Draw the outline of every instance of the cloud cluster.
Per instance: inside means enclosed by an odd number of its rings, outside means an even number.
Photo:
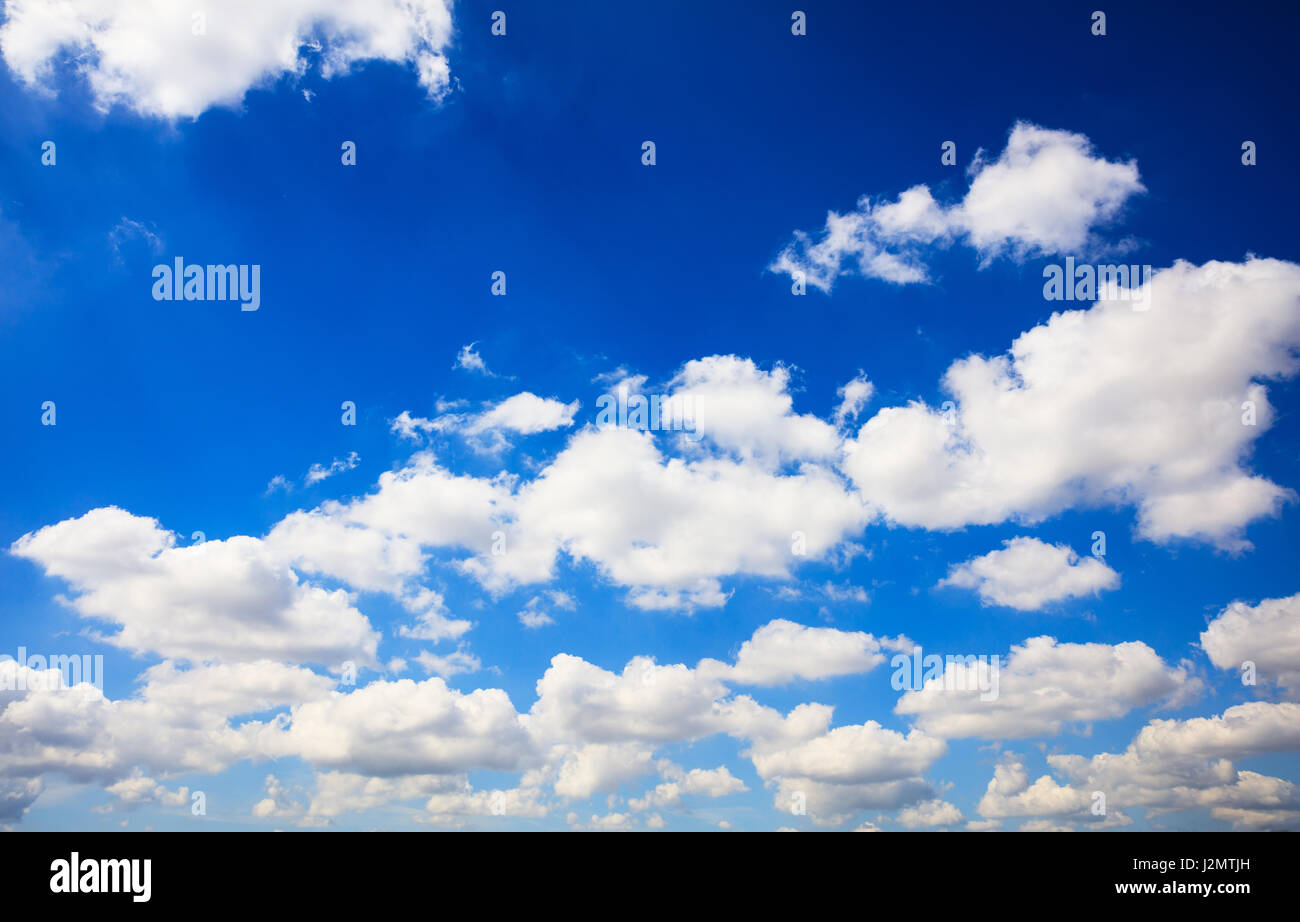
[[[1011,521],[1035,522],[1069,508],[1124,504],[1137,506],[1139,534],[1155,542],[1189,537],[1238,551],[1250,546],[1241,533],[1248,522],[1277,513],[1293,492],[1249,471],[1244,464],[1253,442],[1270,424],[1274,415],[1262,380],[1294,376],[1300,347],[1300,265],[1255,258],[1241,264],[1211,262],[1199,267],[1180,262],[1151,276],[1152,310],[1136,313],[1127,302],[1100,301],[1088,309],[1062,312],[1018,337],[1005,356],[974,355],[951,364],[941,383],[953,400],[944,408],[916,402],[877,411],[847,444],[844,468],[869,504],[895,523],[938,530]]]
[[[1150,815],[1179,810],[1208,808],[1211,816],[1242,828],[1300,828],[1300,788],[1290,781],[1236,768],[1231,760],[1271,752],[1293,751],[1300,746],[1300,704],[1254,702],[1229,708],[1220,715],[1183,721],[1155,720],[1146,725],[1123,753],[1101,753],[1091,757],[1057,754],[1046,757],[1049,765],[1062,781],[1045,774],[1031,784],[1023,761],[1014,755],[1003,757],[977,809],[984,818],[1047,817],[1069,820],[1071,824],[1099,823],[1131,807],[1145,807]],[[1094,804],[1104,803],[1097,795],[1104,795],[1105,813],[1094,813]]]
[[[1200,693],[1203,686],[1187,662],[1172,667],[1144,642],[1127,642],[1115,645],[1059,643],[1055,638],[1042,635],[1013,646],[998,668],[996,698],[989,698],[981,692],[986,676],[975,674],[986,667],[978,663],[947,662],[943,675],[903,694],[895,708],[895,713],[912,716],[917,726],[940,738],[978,737],[1002,739],[1055,735],[1068,725],[1086,726],[1090,722],[1117,718],[1140,706],[1183,704]]]
[[[913,186],[891,202],[861,198],[855,211],[848,214],[829,213],[821,237],[815,240],[801,230],[770,266],[771,270],[800,278],[828,293],[839,276],[850,272],[899,284],[926,282],[930,278],[924,255],[928,248],[963,241],[976,250],[985,261],[1003,255],[1018,259],[1039,255],[1080,252],[1091,246],[1094,229],[1115,218],[1129,198],[1144,191],[1135,162],[1109,161],[1097,155],[1084,135],[1019,122],[1012,128],[1006,147],[996,160],[988,162],[980,151],[970,167],[970,184],[962,200],[948,207],[937,202],[927,185]]]

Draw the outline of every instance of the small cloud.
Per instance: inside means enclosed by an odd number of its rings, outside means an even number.
[[[567,404],[555,399],[540,397],[525,390],[495,404],[490,404],[480,413],[444,413],[432,419],[415,416],[405,410],[391,421],[390,430],[404,438],[419,442],[433,433],[455,434],[464,438],[475,451],[492,455],[512,446],[505,434],[529,435],[571,427],[581,404],[577,399]],[[439,409],[454,405],[439,401]]]
[[[327,466],[317,462],[311,466],[303,479],[303,487],[312,486],[336,474],[355,469],[361,460],[359,454],[353,450],[345,459],[335,459]],[[269,495],[281,491],[288,493],[292,492],[294,488],[293,483],[284,476],[277,474],[269,482],[264,495]]]
[[[467,674],[479,671],[481,667],[481,662],[479,658],[463,650],[459,650],[444,656],[439,656],[423,650],[415,657],[415,661],[428,673],[437,675],[445,679],[449,678],[458,674]]]
[[[120,265],[123,263],[122,250],[123,245],[135,240],[143,242],[151,255],[156,255],[162,252],[164,245],[160,236],[143,223],[123,216],[109,233],[109,242],[113,252],[115,262]]]
[[[355,469],[360,460],[358,453],[353,451],[344,459],[335,459],[328,467],[318,463],[312,465],[305,478],[305,485],[311,486],[335,474]]]
[[[460,348],[458,353],[456,363],[453,367],[481,374],[488,377],[498,377],[490,370],[481,356],[475,349],[477,342],[472,342]]]
[[[843,427],[848,420],[856,419],[870,400],[874,392],[874,386],[867,378],[864,372],[860,371],[857,376],[838,389],[837,393],[841,400],[834,412],[834,417],[837,427]]]
[[[553,610],[572,611],[576,609],[576,600],[567,592],[560,590],[547,590],[540,595],[535,596],[526,603],[525,607],[518,615],[519,620],[526,628],[534,629],[555,623],[554,618],[544,609],[548,601]]]
[[[526,628],[535,629],[555,623],[554,619],[548,614],[544,612],[526,608],[518,614],[518,619]]]

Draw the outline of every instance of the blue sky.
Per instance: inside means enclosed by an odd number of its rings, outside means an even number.
[[[1299,187],[1286,167],[1299,139],[1283,77],[1292,68],[1285,14],[1197,5],[1112,4],[1099,37],[1084,6],[1017,4],[996,12],[947,4],[876,11],[849,4],[807,5],[807,35],[793,36],[788,3],[518,6],[493,36],[493,4],[424,2],[394,44],[376,36],[403,15],[387,2],[351,23],[331,0],[301,0],[259,17],[166,15],[45,22],[32,2],[8,2],[0,32],[0,412],[7,440],[0,522],[0,653],[103,654],[103,701],[32,692],[0,714],[0,820],[19,828],[292,828],[1276,828],[1300,825],[1295,470]],[[910,641],[933,653],[1002,657],[1002,697],[989,708],[932,688],[901,709],[889,659]],[[1152,309],[1045,301],[1042,271],[1065,260],[1152,265]],[[694,394],[703,440],[596,429],[596,400],[621,382],[645,394]],[[260,265],[261,303],[153,300],[153,266],[186,262]],[[942,383],[954,362],[1001,357],[1028,331],[1011,384],[975,371],[960,394]],[[299,48],[293,68],[236,40],[252,33]],[[828,211],[848,220],[850,243],[825,237]],[[641,656],[671,670],[639,686]],[[888,207],[919,186],[921,213]],[[841,388],[856,380],[870,397],[850,407]],[[1260,409],[1255,427],[1236,420],[1245,399]],[[1011,652],[1048,636],[1041,660]],[[785,547],[796,530],[810,537],[806,556]],[[361,663],[355,686],[339,679],[343,661]],[[128,38],[152,52],[120,56]]]

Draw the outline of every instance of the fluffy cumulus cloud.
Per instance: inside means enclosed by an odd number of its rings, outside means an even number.
[[[926,249],[959,241],[973,247],[985,261],[1001,255],[1022,259],[1029,256],[1081,252],[1093,245],[1094,230],[1115,218],[1129,198],[1144,191],[1135,162],[1110,161],[1096,154],[1086,137],[1066,131],[1052,130],[1021,122],[1014,126],[1001,156],[990,162],[980,151],[970,169],[970,185],[961,201],[947,206],[938,202],[927,185],[911,187],[892,202],[863,196],[853,213],[830,212],[819,239],[798,231],[793,242],[780,253],[770,269],[798,277],[827,292],[839,276],[850,272],[899,284],[923,282],[930,278],[925,258]]]
[[[1034,522],[1067,509],[1121,503],[1137,506],[1139,534],[1152,541],[1195,538],[1238,550],[1249,547],[1241,533],[1248,522],[1277,513],[1293,492],[1248,470],[1245,463],[1253,443],[1274,419],[1263,380],[1293,376],[1300,346],[1300,265],[1254,258],[1242,264],[1208,263],[1199,267],[1180,262],[1151,276],[1151,310],[1135,312],[1127,301],[1102,300],[1089,309],[1062,312],[1018,337],[1004,356],[972,356],[951,364],[941,383],[953,399],[947,408],[917,402],[879,410],[848,443],[844,467],[869,503],[892,522],[939,530],[1014,520]],[[1243,425],[1243,405],[1254,407],[1255,425]]]
[[[65,580],[75,591],[68,603],[83,617],[105,621],[119,628],[103,639],[126,650],[194,661],[247,661],[268,658],[339,666],[345,662],[373,665],[379,636],[343,590],[328,590],[304,582],[266,542],[243,536],[183,546],[156,521],[109,506],[23,536],[10,548],[15,555],[37,562],[48,574]]]
[[[1098,558],[1081,558],[1066,545],[1051,545],[1034,538],[1020,537],[1006,541],[1003,548],[954,566],[948,576],[938,585],[974,589],[985,604],[1003,606],[1025,611],[1039,609],[1052,602],[1093,594],[1119,586],[1119,575]]]
[[[685,772],[680,766],[665,760],[660,767],[661,774],[668,779],[647,792],[643,797],[629,799],[628,804],[631,811],[638,812],[655,809],[670,810],[681,808],[685,798],[720,798],[748,790],[744,782],[734,776],[725,765],[712,769],[692,769]]]
[[[758,628],[750,639],[742,643],[734,665],[730,666],[711,660],[702,661],[699,670],[730,682],[745,685],[783,685],[798,679],[820,679],[870,671],[885,660],[884,650],[911,649],[911,643],[904,638],[876,638],[865,632],[847,632],[829,628],[815,628],[780,619]]]
[[[756,463],[712,454],[695,460],[666,457],[652,434],[612,427],[585,429],[575,435],[558,457],[515,493],[506,530],[508,554],[481,554],[466,566],[487,585],[500,588],[552,579],[558,554],[593,563],[613,582],[629,588],[630,602],[645,609],[715,606],[726,602],[721,579],[741,574],[772,578],[787,578],[801,557],[824,558],[850,534],[860,531],[868,519],[864,507],[834,470],[810,462],[787,474]]]
[[[827,784],[867,785],[921,776],[946,750],[946,743],[917,730],[903,733],[885,728],[874,721],[829,729],[830,709],[814,705],[803,705],[788,718],[791,723],[805,722],[819,731],[813,735],[792,735],[793,727],[783,727],[779,735],[758,737],[751,753],[755,766],[761,777],[799,778]]]
[[[779,365],[769,371],[761,370],[753,361],[733,356],[717,355],[687,362],[671,383],[670,398],[693,410],[695,431],[708,436],[714,444],[744,459],[753,459],[772,465],[785,461],[828,459],[836,455],[840,443],[835,428],[812,414],[796,414],[793,409],[791,369]],[[853,386],[853,398],[866,402],[859,386]]]
[[[268,754],[259,736],[269,732],[262,723],[253,720],[236,727],[231,718],[301,705],[323,699],[335,682],[308,669],[268,661],[181,669],[168,660],[144,671],[140,691],[128,698],[111,700],[91,684],[66,686],[55,669],[44,674],[10,660],[0,660],[0,714],[0,773],[6,777],[33,779],[52,772],[78,782],[110,785],[131,778],[142,764],[165,776],[186,772],[219,773],[239,761]]]
[[[337,693],[294,709],[282,733],[277,725],[263,728],[259,739],[273,752],[299,755],[320,767],[381,776],[409,774],[448,774],[479,768],[510,770],[525,764],[532,752],[532,742],[508,696],[500,689],[478,689],[465,695],[449,687],[443,679],[433,676],[421,683],[407,679],[373,682],[348,694]]]
[[[706,659],[695,668],[634,656],[619,673],[560,653],[537,683],[534,705],[521,712],[501,689],[458,691],[436,676],[423,681],[378,679],[354,688],[306,668],[267,660],[188,666],[167,660],[143,671],[134,696],[113,701],[88,684],[65,688],[56,670],[44,675],[10,660],[0,661],[0,774],[8,817],[15,821],[39,797],[47,774],[103,785],[119,809],[184,808],[188,788],[156,781],[187,772],[216,773],[244,760],[299,758],[315,769],[313,792],[268,777],[265,797],[248,806],[250,818],[303,826],[327,825],[345,815],[402,806],[409,821],[454,828],[495,816],[542,818],[567,803],[608,794],[612,813],[570,820],[576,828],[662,828],[693,803],[745,793],[749,787],[726,766],[687,769],[656,754],[662,749],[721,734],[736,739],[779,810],[825,826],[847,826],[868,810],[894,811],[904,828],[949,827],[964,821],[959,807],[941,800],[929,775],[946,753],[949,735],[1040,736],[1058,732],[1065,723],[1118,717],[1131,708],[1190,693],[1195,685],[1182,668],[1169,668],[1143,644],[1065,645],[1040,637],[1013,648],[994,702],[972,702],[934,684],[904,695],[897,710],[915,720],[912,729],[892,729],[872,720],[835,725],[832,706],[806,702],[785,713],[733,692],[726,682],[824,677],[872,668],[880,658],[869,636],[777,621],[759,628],[737,653],[734,667]],[[1022,759],[1005,755],[978,809],[984,824],[1012,816],[1064,827],[1099,822],[1086,812],[1097,789],[1109,792],[1112,824],[1131,822],[1120,808],[1140,806],[1156,811],[1200,807],[1239,827],[1292,826],[1300,812],[1292,783],[1232,767],[1230,760],[1300,749],[1300,705],[1252,702],[1209,718],[1151,721],[1123,754],[1048,757],[1054,773],[1030,783]],[[498,790],[474,789],[467,774],[483,770],[521,773],[517,787]],[[783,648],[791,662],[776,669]]]
[[[634,780],[653,771],[653,750],[636,742],[616,744],[593,743],[567,748],[562,758],[554,785],[555,793],[566,798],[584,799],[596,793],[609,793],[616,790],[622,783]]]
[[[196,117],[211,106],[237,106],[249,90],[268,85],[285,76],[298,76],[313,68],[326,78],[347,73],[353,66],[374,60],[411,66],[419,83],[435,98],[446,92],[451,78],[445,51],[453,33],[450,0],[232,0],[200,10],[163,0],[136,2],[69,0],[53,4],[39,0],[13,0],[5,5],[5,22],[0,28],[0,50],[8,66],[23,82],[47,89],[56,86],[64,60],[85,80],[100,109],[121,105],[142,114],[170,119]]]
[[[0,770],[14,818],[39,796],[47,773],[104,786],[121,809],[183,806],[188,790],[156,781],[187,772],[217,773],[243,760],[300,758],[316,771],[314,793],[269,776],[264,797],[248,806],[252,818],[304,826],[327,824],[348,813],[425,800],[415,820],[445,826],[492,815],[541,817],[559,803],[619,792],[653,774],[662,780],[626,798],[627,808],[649,829],[667,824],[661,813],[685,811],[691,802],[744,793],[749,787],[727,767],[687,768],[656,755],[656,749],[721,734],[743,741],[758,773],[774,790],[796,785],[817,823],[840,824],[867,806],[903,806],[930,794],[921,776],[945,750],[944,743],[916,730],[903,734],[874,723],[832,727],[832,707],[802,704],[787,715],[737,694],[706,671],[634,657],[619,674],[561,653],[537,683],[537,699],[528,712],[518,711],[504,691],[487,687],[461,693],[436,676],[422,681],[379,678],[357,688],[302,667],[267,660],[187,666],[168,660],[143,671],[136,694],[113,701],[91,685],[64,686],[56,669],[44,675],[10,660],[0,661]],[[474,790],[467,773],[486,770],[523,773],[518,787],[502,791]]]
[[[1032,782],[1021,757],[1005,755],[977,808],[985,818],[1035,817],[1069,821],[1067,825],[1131,823],[1124,810],[1137,806],[1156,816],[1177,810],[1208,809],[1210,816],[1241,828],[1300,828],[1300,789],[1291,781],[1237,768],[1232,760],[1272,752],[1294,751],[1300,744],[1300,704],[1254,702],[1229,708],[1218,716],[1185,720],[1154,720],[1143,728],[1124,752],[1086,756],[1057,754],[1046,757],[1054,775],[1043,775]],[[1106,812],[1094,812],[1099,804]]]
[[[556,655],[537,685],[538,699],[529,713],[529,730],[541,739],[607,743],[639,741],[661,742],[690,740],[725,732],[738,726],[745,716],[760,710],[749,698],[723,703],[729,692],[722,683],[684,665],[658,665],[651,658],[637,657],[628,662],[621,673],[615,673],[568,654]]]
[[[1279,686],[1293,700],[1300,691],[1300,593],[1285,598],[1267,599],[1254,606],[1236,601],[1223,610],[1200,635],[1200,644],[1214,665],[1221,669],[1241,672],[1253,664],[1253,678],[1259,684]]]
[[[898,813],[898,822],[905,827],[911,829],[929,828],[955,825],[961,822],[963,818],[961,811],[954,805],[943,800],[935,799],[905,808]]]
[[[1083,727],[1091,722],[1121,717],[1134,708],[1186,702],[1203,689],[1188,663],[1171,666],[1143,642],[1128,642],[1115,645],[1059,643],[1055,638],[1045,636],[1027,639],[996,662],[959,657],[945,663],[934,675],[925,674],[923,686],[904,692],[895,708],[896,713],[912,716],[919,727],[940,738],[977,737],[1000,739],[1057,735],[1068,725]]]

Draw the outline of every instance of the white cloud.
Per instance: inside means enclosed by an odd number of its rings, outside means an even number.
[[[506,529],[508,553],[497,556],[481,552],[465,568],[493,589],[551,580],[556,559],[562,550],[574,559],[593,561],[607,578],[630,589],[629,602],[646,609],[718,606],[727,600],[719,580],[742,573],[775,578],[785,578],[800,559],[791,537],[801,532],[806,559],[819,560],[867,522],[864,508],[835,472],[807,462],[792,474],[780,474],[755,463],[711,456],[692,461],[664,457],[651,434],[613,427],[578,431],[555,460],[516,493],[512,520]]]
[[[387,777],[405,774],[448,774],[477,769],[515,770],[535,754],[524,726],[504,690],[480,689],[464,694],[448,687],[442,678],[432,677],[418,683],[408,679],[372,682],[347,694],[337,694],[294,708],[287,729],[279,733],[266,726],[260,741],[266,750],[283,755],[298,755],[321,768]]]
[[[716,446],[741,458],[773,466],[785,461],[829,459],[837,453],[841,442],[835,428],[811,414],[795,414],[790,393],[791,371],[779,364],[770,371],[763,371],[751,360],[731,355],[715,355],[686,363],[672,381],[670,396],[684,407],[691,407],[695,432],[707,436]]]
[[[379,0],[363,3],[346,0],[229,0],[200,12],[165,0],[126,2],[71,0],[53,4],[39,0],[12,0],[6,6],[6,21],[0,29],[0,54],[22,82],[50,88],[55,82],[56,64],[68,54],[102,110],[120,104],[142,114],[172,119],[193,118],[212,106],[237,106],[249,90],[269,85],[283,76],[299,76],[314,65],[325,78],[347,73],[353,65],[367,61],[388,61],[413,66],[420,84],[435,98],[446,92],[450,77],[445,51],[452,33],[451,4],[445,0]]]
[[[1045,129],[1021,121],[1013,127],[1005,149],[996,161],[987,162],[980,151],[972,165],[970,186],[960,204],[945,207],[936,201],[927,185],[918,185],[902,193],[893,203],[863,197],[851,214],[829,213],[821,238],[815,242],[805,232],[796,232],[794,242],[785,248],[770,267],[774,272],[803,274],[808,283],[828,292],[839,275],[852,272],[898,284],[925,282],[929,277],[923,248],[964,240],[986,260],[1002,254],[1019,260],[1029,256],[1081,251],[1092,246],[1093,229],[1115,218],[1128,198],[1143,191],[1135,162],[1108,161],[1095,155],[1087,138],[1071,132]]]
[[[458,434],[467,438],[474,449],[489,453],[495,453],[511,446],[504,436],[508,433],[527,435],[571,427],[581,402],[575,400],[567,404],[555,399],[539,397],[529,391],[514,395],[478,413],[449,413],[430,419],[413,416],[406,410],[392,421],[390,430],[416,442],[432,433]]]
[[[105,790],[117,798],[120,804],[127,809],[133,809],[145,805],[158,804],[163,806],[178,807],[190,804],[189,789],[183,786],[174,791],[143,775],[141,771],[137,768],[130,777],[106,786]]]
[[[897,714],[912,715],[918,727],[937,737],[1018,738],[1059,734],[1066,724],[1081,724],[1120,717],[1134,708],[1164,703],[1182,703],[1199,692],[1202,686],[1185,663],[1173,668],[1165,664],[1158,654],[1143,642],[1128,642],[1115,645],[1058,643],[1054,637],[1033,637],[1013,647],[997,668],[996,697],[989,697],[980,689],[990,687],[985,663],[947,662],[942,677],[929,678],[921,689],[904,692],[894,710]]]
[[[497,377],[494,373],[489,370],[480,354],[475,350],[476,342],[464,346],[458,351],[456,363],[453,367],[472,372],[478,373],[488,377]]]
[[[760,777],[797,777],[830,784],[865,785],[921,776],[947,751],[945,742],[916,729],[905,734],[885,728],[875,721],[827,729],[832,709],[817,705],[800,705],[788,716],[779,736],[758,736],[749,752]],[[802,739],[791,739],[789,727],[804,723],[807,729],[820,725],[818,733]]]
[[[1082,559],[1066,545],[1051,545],[1034,538],[1019,537],[1006,541],[1003,548],[954,566],[939,586],[951,586],[976,590],[984,604],[1000,605],[1023,611],[1037,610],[1052,602],[1094,594],[1119,586],[1119,575],[1101,560],[1090,557]]]
[[[350,503],[326,502],[319,507],[322,513],[352,524],[364,526],[385,535],[407,538],[427,547],[462,547],[484,552],[490,551],[492,533],[498,529],[512,504],[509,481],[502,479],[491,480],[455,474],[438,464],[431,452],[419,452],[402,469],[381,473],[377,491]]]
[[[637,817],[630,814],[616,812],[603,815],[592,814],[589,821],[582,821],[579,815],[571,812],[567,815],[566,820],[572,830],[579,831],[626,831],[636,828],[638,821]]]
[[[869,671],[885,661],[882,649],[910,649],[911,644],[904,639],[876,638],[864,632],[847,632],[829,628],[808,627],[780,618],[759,628],[741,645],[734,667],[712,660],[703,660],[697,668],[701,673],[739,684],[754,685],[782,685],[798,679],[815,680]]]
[[[868,380],[864,373],[860,372],[857,376],[838,389],[837,393],[841,400],[833,414],[836,427],[842,427],[847,421],[856,419],[871,399],[874,393],[874,384]]]
[[[1294,828],[1300,818],[1300,788],[1290,781],[1236,768],[1230,759],[1300,749],[1300,704],[1253,702],[1228,708],[1222,715],[1186,720],[1154,720],[1147,724],[1124,752],[1085,756],[1057,754],[1046,757],[1049,765],[1064,783],[1044,774],[1030,785],[1023,761],[1014,755],[1004,756],[977,809],[983,817],[1042,816],[1064,818],[1076,824],[1098,822],[1090,812],[1098,791],[1106,796],[1107,825],[1126,825],[1131,821],[1119,811],[1128,807],[1146,807],[1150,816],[1173,810],[1208,808],[1211,816],[1244,828]]]
[[[1250,472],[1242,465],[1253,443],[1274,417],[1260,379],[1294,375],[1300,343],[1300,265],[1254,258],[1243,264],[1209,263],[1198,268],[1182,262],[1151,276],[1151,310],[1136,313],[1127,302],[1100,301],[1089,309],[1062,312],[1017,338],[1007,356],[974,356],[952,363],[941,382],[955,403],[950,412],[918,402],[879,410],[848,443],[844,468],[870,504],[894,523],[939,530],[1014,520],[1034,522],[1070,508],[1126,504],[1137,505],[1139,534],[1153,542],[1192,537],[1237,550],[1248,546],[1240,532],[1252,520],[1275,513],[1292,492]],[[1242,425],[1242,404],[1250,400],[1256,405],[1257,425]]]
[[[319,511],[299,512],[290,514],[280,521],[267,536],[264,543],[271,553],[304,573],[316,574],[341,580],[358,589],[396,593],[423,572],[426,560],[417,542],[347,522],[341,517],[325,515]]]
[[[897,818],[899,823],[909,829],[926,828],[955,825],[963,821],[963,815],[955,805],[935,798],[901,810]]]
[[[451,640],[459,638],[474,626],[469,620],[449,618],[442,594],[424,587],[402,597],[401,603],[407,610],[417,614],[415,625],[399,625],[397,631],[398,636],[414,639],[432,641]]]
[[[569,654],[557,654],[537,685],[538,699],[529,712],[529,730],[540,739],[589,742],[682,741],[725,732],[735,726],[730,710],[716,703],[729,694],[724,685],[683,665],[658,665],[648,657],[634,657],[618,675]]]
[[[784,777],[777,780],[773,806],[779,812],[790,813],[796,804],[804,808],[808,817],[818,826],[837,827],[853,822],[864,810],[892,810],[935,797],[933,788],[921,778],[906,778],[890,781],[862,784],[832,784],[819,782],[804,778]]]
[[[304,583],[262,540],[241,536],[178,547],[173,534],[162,529],[156,520],[136,516],[109,506],[23,536],[12,545],[11,553],[38,562],[49,575],[64,579],[76,590],[69,604],[84,618],[104,619],[120,628],[103,639],[127,650],[201,662],[211,660],[234,662],[272,658],[292,662],[315,662],[335,666],[348,661],[374,666],[378,635],[342,590],[329,591]]]
[[[1236,601],[1222,611],[1200,636],[1200,644],[1216,667],[1240,673],[1245,662],[1254,662],[1257,682],[1276,684],[1293,697],[1300,689],[1300,594],[1284,598],[1263,600],[1255,607]]]
[[[423,800],[438,794],[460,794],[468,791],[469,786],[463,775],[408,775],[390,778],[342,772],[320,772],[315,775],[316,788],[306,812],[309,816],[327,819],[350,813],[362,813],[396,802]]]
[[[334,459],[329,466],[318,463],[313,464],[304,478],[305,484],[310,486],[320,482],[335,474],[352,470],[359,464],[360,458],[357,452],[353,451],[344,459]]]
[[[609,793],[617,790],[622,783],[634,780],[653,771],[653,750],[636,742],[616,744],[593,743],[565,749],[554,784],[555,793],[565,798],[584,799],[596,793]]]
[[[160,774],[221,771],[238,761],[264,754],[257,737],[260,725],[232,728],[230,718],[322,699],[335,682],[305,669],[268,661],[179,669],[171,662],[159,663],[142,674],[143,686],[135,697],[111,701],[92,685],[62,688],[55,670],[43,675],[11,661],[0,660],[0,688],[27,690],[0,693],[0,774],[12,777],[34,777],[58,772],[75,781],[111,784],[130,777],[141,764]]]
[[[551,616],[545,612],[527,608],[518,613],[518,618],[521,624],[526,628],[535,629],[556,623]]]
[[[493,430],[501,430],[523,434],[532,434],[572,426],[574,417],[580,405],[576,400],[567,404],[554,399],[540,397],[530,392],[522,392],[506,399],[473,419],[468,426],[469,431],[475,433]]]
[[[428,673],[440,676],[445,679],[460,674],[476,673],[481,667],[481,662],[478,657],[463,650],[458,650],[445,655],[438,655],[425,651],[420,651],[413,659]]]
[[[505,816],[538,818],[546,816],[549,808],[539,800],[541,792],[528,783],[529,775],[525,774],[523,783],[518,788],[508,789],[474,790],[467,784],[460,790],[434,793],[423,806],[429,816],[426,822],[438,826],[461,826],[465,817]]]
[[[652,809],[674,810],[683,807],[685,795],[719,798],[748,790],[744,782],[734,776],[725,765],[712,769],[693,769],[688,772],[670,762],[665,762],[661,767],[661,772],[668,780],[645,792],[642,797],[629,799],[627,807],[634,812],[641,812]]]
[[[548,590],[543,593],[529,599],[523,610],[518,613],[518,619],[523,626],[530,629],[534,629],[554,624],[555,620],[544,608],[548,600],[553,609],[560,610],[575,610],[576,602],[568,593],[561,590]]]

